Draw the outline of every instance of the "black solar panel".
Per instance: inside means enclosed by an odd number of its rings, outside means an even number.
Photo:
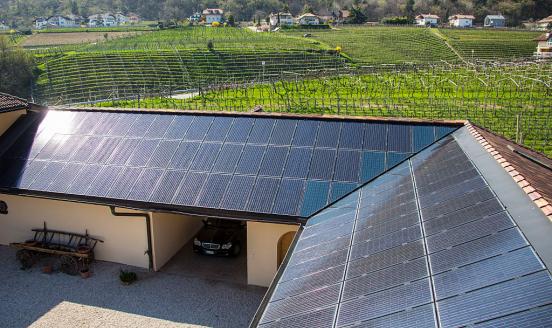
[[[288,262],[277,282],[260,323],[279,325],[287,324],[289,318],[300,318],[302,327],[334,326],[377,327],[405,327],[510,326],[546,327],[552,312],[552,278],[485,181],[453,139],[448,138],[382,176],[308,219]],[[444,132],[425,127],[386,128],[386,131],[399,131],[412,136],[410,145],[386,138],[397,149],[418,148],[423,141]],[[328,305],[332,310],[337,303],[336,317],[316,318],[325,321],[302,321]],[[448,172],[445,168],[451,156],[463,165],[454,165],[461,173]],[[374,140],[364,138],[363,147],[369,147]],[[319,193],[325,198],[325,189],[319,187]],[[307,181],[307,185],[321,181]],[[421,213],[425,221],[420,220]]]
[[[308,216],[349,193],[361,183],[373,178],[395,163],[401,161],[415,149],[420,149],[436,141],[435,126],[425,126],[420,130],[412,124],[403,123],[303,118],[230,116],[224,115],[123,112],[50,111],[24,118],[28,124],[17,124],[21,136],[0,159],[0,185],[7,189],[28,189],[37,192],[51,192],[106,198],[111,205],[114,200],[142,202],[149,209],[158,203],[174,211],[189,210],[183,207],[208,207],[217,205],[225,209],[251,212],[266,215]],[[217,189],[206,180],[213,174],[231,175],[230,180],[224,178],[229,190],[212,193],[212,199],[202,193],[202,188]],[[14,158],[20,158],[21,162],[12,163]],[[45,168],[44,174],[38,173]]]

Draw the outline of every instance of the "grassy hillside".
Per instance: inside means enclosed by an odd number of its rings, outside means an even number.
[[[457,61],[458,57],[447,46],[442,40],[426,28],[377,26],[373,27],[341,27],[335,30],[293,31],[285,32],[286,35],[300,36],[306,33],[310,33],[313,39],[324,43],[333,48],[341,47],[343,52],[350,56],[354,61],[367,64],[398,64],[407,62],[416,63],[438,62],[442,60],[451,61]]]
[[[440,29],[439,31],[445,36],[450,44],[466,59],[507,59],[531,57],[536,50],[536,42],[532,40],[542,33],[540,32],[503,30],[475,29],[464,30],[458,29]]]

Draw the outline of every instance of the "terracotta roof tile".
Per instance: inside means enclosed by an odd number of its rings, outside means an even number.
[[[474,137],[483,145],[489,145],[492,147],[485,147],[502,167],[507,171],[512,178],[548,217],[552,219],[552,182],[552,169],[552,160],[545,155],[534,151],[516,143],[506,139],[478,126],[467,123],[468,128]]]
[[[17,97],[2,93],[0,93],[0,112],[5,112],[23,109],[27,109],[29,105],[27,101],[23,99]]]

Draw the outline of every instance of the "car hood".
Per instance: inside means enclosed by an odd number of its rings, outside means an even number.
[[[231,241],[235,235],[235,231],[231,230],[223,229],[205,228],[200,231],[196,237],[198,239],[202,242],[222,243],[226,243]]]

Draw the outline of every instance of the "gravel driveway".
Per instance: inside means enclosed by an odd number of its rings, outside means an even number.
[[[15,251],[8,247],[0,246],[0,327],[79,327],[192,327],[199,326],[222,327],[246,327],[261,301],[266,289],[163,272],[151,273],[139,268],[129,268],[138,273],[139,281],[130,286],[122,286],[118,280],[118,271],[124,266],[108,262],[97,262],[92,266],[93,276],[88,279],[58,273],[42,274],[40,263],[25,272],[19,269],[20,265],[15,259]]]

